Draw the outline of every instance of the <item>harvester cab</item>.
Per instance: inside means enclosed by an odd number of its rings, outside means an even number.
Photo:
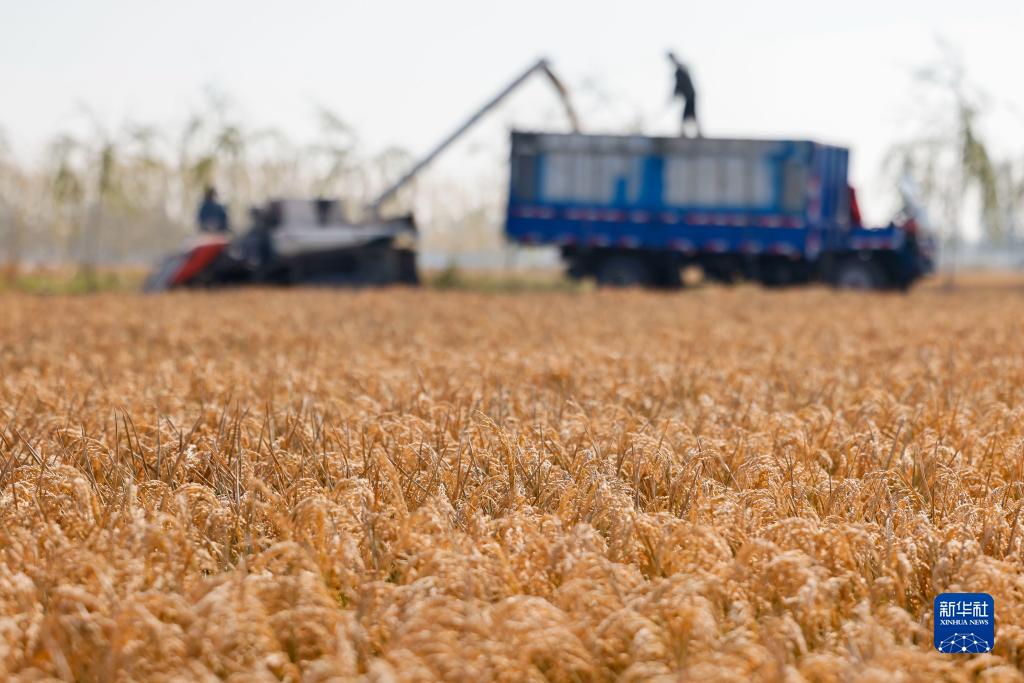
[[[355,222],[346,218],[341,201],[327,199],[282,199],[269,202],[255,213],[253,227],[237,245],[237,256],[249,263],[261,282],[284,284],[298,283],[368,285],[396,283],[413,284],[417,281],[414,252],[416,229],[411,216]]]

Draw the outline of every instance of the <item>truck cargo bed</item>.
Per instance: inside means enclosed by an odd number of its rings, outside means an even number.
[[[574,277],[594,276],[607,284],[612,270],[623,284],[676,285],[679,266],[695,262],[716,279],[752,278],[770,284],[796,283],[835,275],[827,271],[855,253],[900,249],[905,236],[894,225],[873,232],[857,224],[851,210],[847,172],[849,153],[845,148],[803,140],[752,140],[513,132],[506,232],[510,240],[523,244],[560,246]],[[895,274],[891,279],[906,280],[907,274]]]

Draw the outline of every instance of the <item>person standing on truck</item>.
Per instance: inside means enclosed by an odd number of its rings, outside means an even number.
[[[673,65],[675,82],[673,93],[673,97],[682,97],[684,104],[683,109],[680,135],[687,138],[691,122],[696,137],[701,137],[700,125],[697,119],[695,89],[687,66],[680,61],[673,52],[669,50],[668,57]]]
[[[216,189],[209,185],[204,192],[204,196],[199,208],[197,216],[198,227],[200,232],[224,233],[229,231],[228,213],[224,206],[218,202]]]

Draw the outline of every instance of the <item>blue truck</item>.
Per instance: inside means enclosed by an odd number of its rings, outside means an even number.
[[[699,265],[706,279],[722,282],[755,281],[772,287],[822,281],[842,288],[905,289],[933,268],[933,240],[920,228],[921,216],[911,203],[886,228],[863,227],[855,195],[847,179],[849,152],[845,148],[803,140],[754,140],[512,132],[510,182],[505,232],[513,244],[558,246],[572,278],[593,278],[602,286],[681,287],[681,269]]]

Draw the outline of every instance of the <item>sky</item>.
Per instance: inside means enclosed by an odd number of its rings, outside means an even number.
[[[1024,3],[1019,0],[867,0],[845,3],[803,0],[686,2],[555,0],[500,3],[465,0],[399,1],[293,0],[288,2],[108,0],[0,0],[0,128],[19,158],[38,161],[53,134],[86,126],[85,108],[111,128],[132,120],[179,127],[211,87],[227,95],[240,116],[254,126],[275,126],[299,141],[316,135],[315,108],[326,105],[354,127],[367,150],[396,145],[421,155],[537,57],[546,56],[581,101],[584,128],[593,131],[639,130],[653,134],[674,134],[679,112],[670,102],[671,72],[664,52],[671,48],[692,67],[704,133],[712,136],[809,138],[851,147],[853,179],[870,200],[864,208],[868,219],[884,220],[887,183],[879,170],[885,150],[920,116],[912,84],[914,70],[937,59],[939,37],[959,51],[969,75],[991,98],[984,132],[997,150],[1024,155],[1024,96],[1019,69],[1024,62]],[[500,163],[509,128],[557,128],[566,126],[553,96],[539,79],[517,94],[469,137],[437,173],[466,174],[474,162]]]

